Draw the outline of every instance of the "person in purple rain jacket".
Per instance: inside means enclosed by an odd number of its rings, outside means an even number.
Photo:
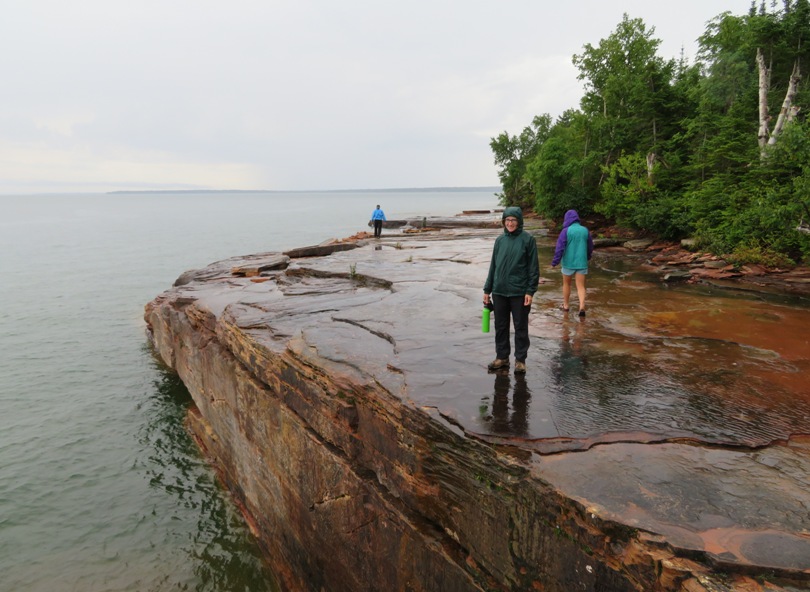
[[[571,281],[573,276],[575,281],[579,303],[579,317],[585,317],[586,276],[588,272],[588,264],[593,252],[593,241],[589,230],[580,224],[579,216],[576,210],[571,209],[565,213],[562,230],[558,238],[554,255],[551,264],[553,268],[562,262],[563,290],[563,310],[568,312],[571,290]]]

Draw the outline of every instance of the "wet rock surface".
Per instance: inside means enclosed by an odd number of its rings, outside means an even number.
[[[559,271],[548,269],[553,239],[538,225],[542,279],[531,317],[532,342],[525,376],[485,370],[494,353],[494,335],[480,333],[481,290],[497,228],[488,214],[477,214],[457,226],[429,232],[394,234],[308,255],[270,253],[231,259],[183,275],[172,288],[147,306],[146,317],[156,349],[187,385],[197,405],[189,424],[246,515],[289,589],[542,590],[810,590],[810,310],[806,299],[777,290],[755,293],[719,288],[713,284],[666,283],[658,272],[613,246],[597,250],[589,276],[588,317],[582,320],[561,310]]]

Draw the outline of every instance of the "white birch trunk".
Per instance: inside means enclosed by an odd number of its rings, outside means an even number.
[[[770,81],[770,69],[766,66],[764,56],[760,48],[758,48],[756,58],[759,75],[759,120],[758,141],[761,157],[765,158],[765,148],[768,142],[769,130],[769,116],[767,99]]]
[[[795,61],[793,70],[782,106],[776,123],[768,141],[769,146],[775,144],[786,123],[792,121],[798,112],[798,107],[794,106],[793,102],[797,93],[800,76],[800,71],[799,62]]]

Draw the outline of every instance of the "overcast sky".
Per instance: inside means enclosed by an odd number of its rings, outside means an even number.
[[[664,58],[678,57],[682,47],[691,59],[707,21],[723,12],[746,13],[751,0],[498,0],[77,0],[0,0],[0,193],[103,191],[123,189],[263,189],[286,190],[498,185],[488,141],[503,131],[517,134],[538,114],[558,115],[577,106],[583,90],[571,59],[587,42],[595,46],[615,29],[624,12],[654,28]]]

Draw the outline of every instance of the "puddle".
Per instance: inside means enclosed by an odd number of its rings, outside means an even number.
[[[805,299],[684,284],[665,284],[659,276],[639,269],[638,262],[596,256],[588,276],[587,317],[581,320],[574,312],[562,312],[560,271],[547,268],[552,251],[541,247],[541,275],[545,279],[536,296],[532,320],[532,342],[526,379],[490,375],[488,385],[481,388],[475,432],[526,439],[563,438],[598,441],[627,433],[627,440],[692,438],[711,443],[756,447],[810,431],[810,307]]]

